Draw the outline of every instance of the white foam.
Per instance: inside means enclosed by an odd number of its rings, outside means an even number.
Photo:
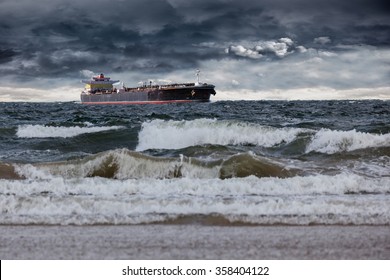
[[[390,224],[390,178],[372,179],[350,174],[341,174],[336,176],[328,176],[322,175],[282,179],[278,178],[258,178],[254,177],[227,179],[180,179],[158,180],[154,179],[136,180],[115,180],[100,178],[71,179],[55,178],[48,180],[30,180],[20,181],[0,180],[0,203],[2,211],[0,218],[0,224],[38,223],[49,224],[96,224],[101,223],[116,224],[120,223],[127,224],[147,223],[166,220],[184,215],[220,215],[232,221],[259,223],[283,223],[298,224],[317,223],[330,224],[334,223],[353,224]],[[374,195],[362,194],[354,195],[355,192],[374,192]]]
[[[338,131],[326,129],[320,129],[314,136],[311,142],[308,146],[306,150],[307,153],[313,151],[323,153],[331,154],[339,152],[351,151],[359,149],[374,147],[385,147],[390,146],[390,134],[370,134],[372,133],[359,132],[355,130],[345,131]]]
[[[284,142],[288,143],[294,140],[298,134],[308,130],[296,128],[276,128],[243,122],[211,119],[197,119],[190,121],[173,121],[155,120],[143,123],[141,131],[139,133],[139,143],[136,149],[139,151],[150,149],[179,149],[187,147],[206,144],[229,145],[234,145],[249,144],[267,147],[271,147],[280,144]]]
[[[69,127],[62,127],[38,125],[20,125],[18,127],[16,135],[21,138],[50,138],[54,137],[65,138],[72,137],[87,133],[93,133],[110,130],[116,130],[124,127],[118,126],[113,126],[105,127],[107,126],[99,127],[90,127],[92,126],[82,127],[77,126]]]

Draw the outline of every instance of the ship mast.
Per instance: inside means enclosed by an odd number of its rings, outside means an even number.
[[[197,85],[201,84],[200,83],[200,71],[198,68],[196,71],[197,81]]]

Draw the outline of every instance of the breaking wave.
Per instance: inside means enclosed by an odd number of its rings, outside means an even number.
[[[300,138],[304,146],[303,153],[317,152],[322,153],[331,154],[343,152],[348,152],[360,149],[384,147],[390,146],[390,134],[378,134],[359,132],[355,130],[347,131],[341,131],[326,129],[322,129],[318,131],[310,129],[285,127],[281,128],[272,127],[245,122],[210,119],[197,119],[190,121],[173,121],[155,120],[143,123],[141,130],[138,136],[139,141],[136,150],[141,151],[151,149],[181,149],[186,147],[210,144],[215,145],[253,145],[268,148],[274,147],[280,145],[288,145]]]
[[[390,146],[390,134],[372,134],[363,132],[359,132],[355,130],[347,131],[335,131],[327,129],[321,129],[316,133],[311,141],[307,147],[306,152],[312,152],[312,151],[329,154],[337,153],[342,152],[347,152],[360,149],[386,147]]]
[[[223,180],[214,178],[202,179],[177,178],[162,180],[113,180],[105,178],[92,178],[76,179],[53,178],[49,180],[4,180],[0,186],[0,202],[1,206],[0,224],[136,224],[162,222],[167,223],[195,223],[200,219],[217,224],[224,220],[230,223],[273,224],[371,224],[390,224],[390,178],[370,179],[356,175],[340,174],[336,176],[318,175],[314,176],[286,178],[258,178],[253,176]]]
[[[118,126],[111,126],[95,127],[89,126],[83,127],[77,126],[67,127],[57,126],[35,125],[20,125],[17,129],[16,135],[20,138],[65,138],[74,137],[83,134],[90,133],[94,133],[104,131],[120,129],[124,127]]]
[[[292,128],[276,128],[250,123],[234,121],[221,121],[214,119],[198,119],[190,121],[156,120],[143,123],[141,131],[139,133],[139,143],[136,149],[139,151],[150,149],[179,149],[187,147],[207,144],[224,145],[255,145],[267,147],[271,147],[283,143],[288,143],[294,140],[299,133],[306,132],[306,129]]]
[[[14,164],[12,172],[18,175],[20,179],[26,178],[31,179],[50,179],[54,177],[69,178],[77,178],[100,177],[123,180],[128,179],[158,179],[181,178],[219,178],[223,179],[228,178],[253,176],[262,177],[287,177],[295,175],[297,171],[267,158],[257,156],[252,153],[237,154],[224,159],[210,161],[181,156],[176,158],[164,157],[166,158],[148,156],[143,154],[125,149],[121,149],[101,153],[81,159],[62,162],[27,164]],[[4,170],[7,168],[8,175],[11,165],[3,165]]]

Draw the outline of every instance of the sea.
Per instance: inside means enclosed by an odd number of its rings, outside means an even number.
[[[0,225],[112,225],[185,224],[230,226],[245,225],[390,225],[390,100],[330,100],[326,101],[218,101],[206,103],[151,105],[84,105],[77,102],[41,103],[0,103]]]

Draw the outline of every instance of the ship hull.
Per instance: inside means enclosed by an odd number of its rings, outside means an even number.
[[[86,93],[81,94],[81,102],[84,104],[157,104],[176,103],[199,102],[208,102],[210,99],[210,95],[215,95],[214,86],[210,85],[205,86],[182,87],[166,88],[143,88],[133,89],[117,93],[112,93],[84,94]]]

